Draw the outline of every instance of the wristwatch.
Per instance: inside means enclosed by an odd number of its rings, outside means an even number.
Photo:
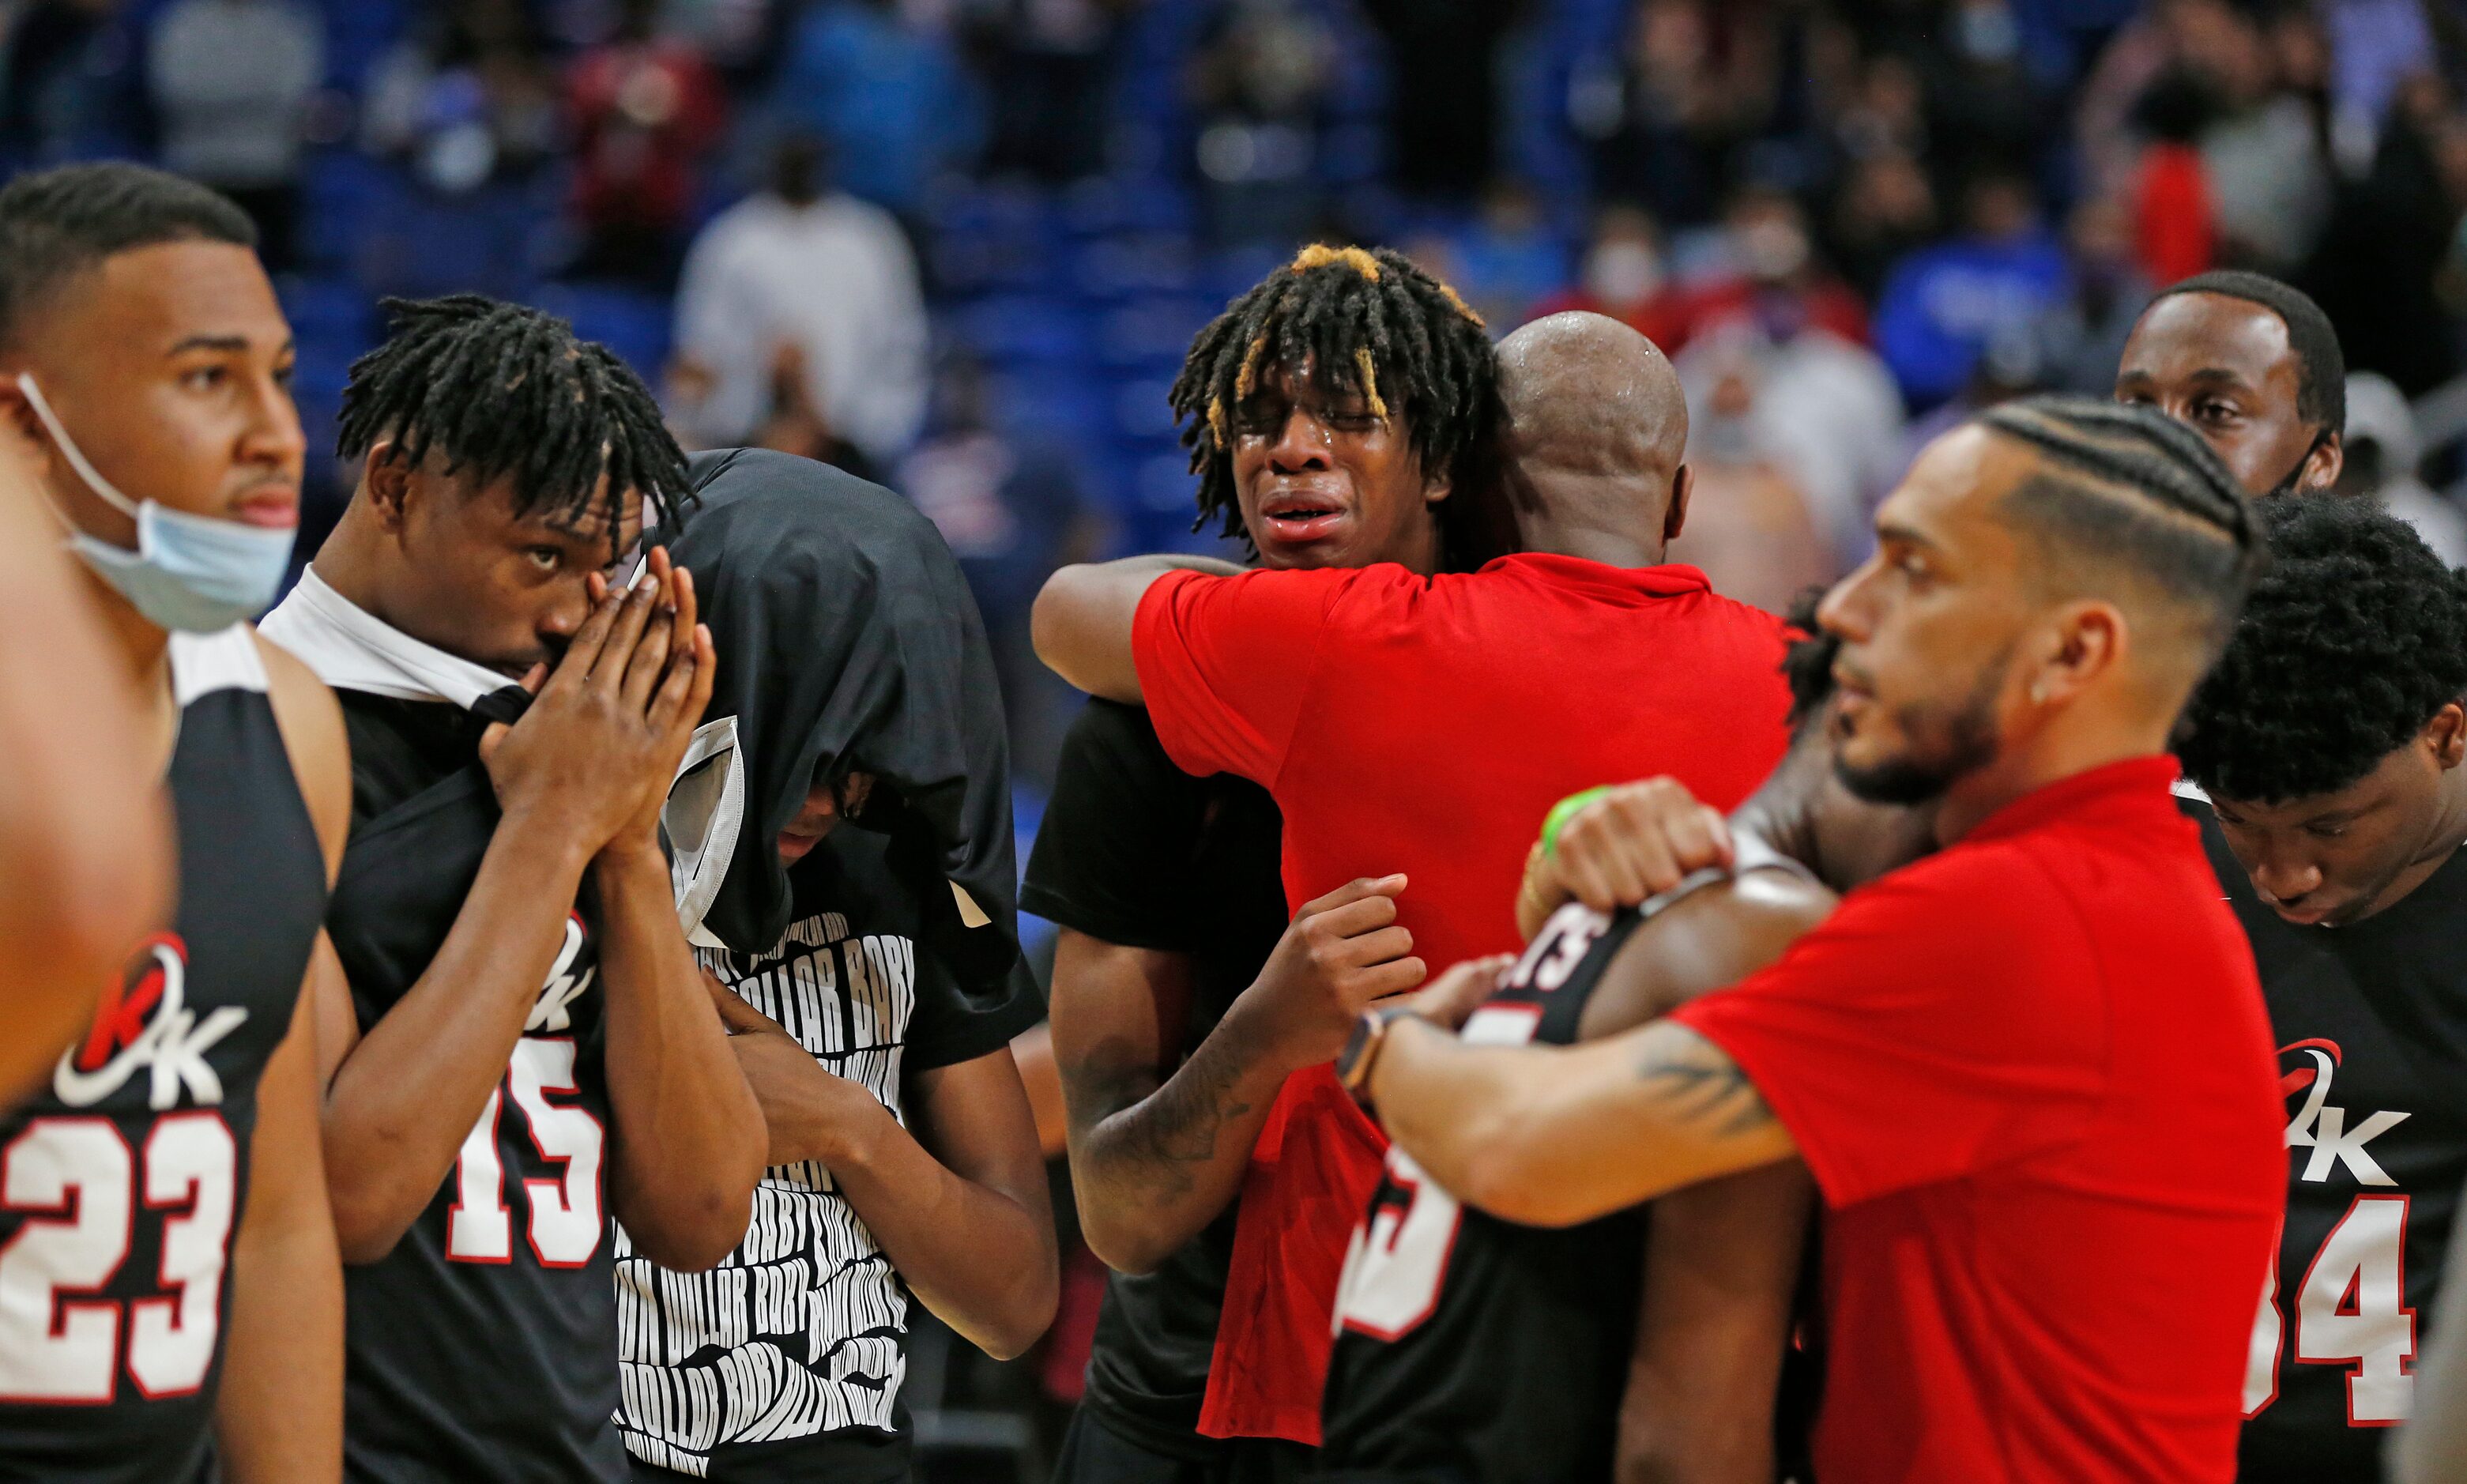
[[[1389,1026],[1396,1020],[1417,1014],[1409,1004],[1399,1004],[1368,1009],[1361,1014],[1347,1044],[1337,1059],[1333,1068],[1342,1087],[1363,1106],[1370,1105],[1368,1085],[1379,1048],[1383,1046]]]

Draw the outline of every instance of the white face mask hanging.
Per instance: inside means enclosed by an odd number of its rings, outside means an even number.
[[[31,376],[21,372],[16,383],[63,457],[97,496],[137,521],[137,551],[128,551],[69,526],[68,546],[148,620],[170,631],[215,632],[260,614],[273,601],[288,566],[297,528],[264,528],[171,509],[152,500],[134,502],[102,478],[70,437]]]

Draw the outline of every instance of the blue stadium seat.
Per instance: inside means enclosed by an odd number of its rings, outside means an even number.
[[[989,298],[959,312],[956,322],[960,337],[991,363],[1000,366],[1057,363],[1075,366],[1087,362],[1091,349],[1087,321],[1065,303],[1030,295],[1010,295]]]

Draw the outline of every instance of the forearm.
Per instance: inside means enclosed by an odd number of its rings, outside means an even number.
[[[559,952],[586,855],[556,831],[509,816],[499,824],[461,911],[430,966],[342,1061],[326,1091],[322,1123],[334,1222],[346,1262],[382,1259],[437,1192],[505,1069]]]
[[[986,1185],[963,1179],[939,1161],[871,1094],[849,1083],[865,1106],[850,1108],[830,1146],[816,1153],[901,1277],[934,1315],[997,1360],[1013,1358],[1028,1349],[1052,1322],[1059,1276],[1051,1214]]]
[[[1773,1412],[1815,1191],[1803,1165],[1789,1161],[1672,1193],[1653,1205],[1636,1351],[1618,1428],[1618,1478],[1624,1484],[1767,1484],[1774,1477]]]
[[[1242,569],[1217,559],[1185,554],[1157,554],[1066,567],[1050,576],[1031,608],[1031,641],[1040,659],[1060,677],[1091,694],[1128,704],[1141,704],[1143,696],[1132,651],[1132,638],[1139,607],[1146,589],[1159,577],[1175,570],[1191,570],[1224,575],[1237,574]]]
[[[1256,1012],[1240,1001],[1183,1065],[1148,1094],[1083,1126],[1075,1116],[1070,1164],[1084,1238],[1098,1256],[1119,1271],[1149,1272],[1194,1237],[1236,1197],[1261,1127],[1289,1069],[1269,1056]],[[1093,1076],[1082,1068],[1065,1086],[1076,1101],[1091,1095]]]
[[[343,1291],[334,1229],[322,1208],[313,1220],[235,1244],[229,1279],[233,1286],[227,1357],[217,1400],[217,1439],[223,1477],[235,1484],[286,1484],[339,1476],[342,1449]]]
[[[602,979],[605,993],[608,1084],[616,1133],[617,1188],[628,1235],[653,1260],[677,1270],[700,1270],[722,1260],[741,1241],[764,1161],[767,1135],[762,1114],[710,1000],[699,969],[676,921],[667,863],[653,848],[604,854],[595,869],[603,908]]]
[[[1698,1181],[1784,1158],[1794,1152],[1789,1136],[1738,1068],[1703,1038],[1667,1021],[1575,1047],[1468,1046],[1437,1026],[1407,1018],[1393,1025],[1372,1069],[1370,1091],[1391,1138],[1460,1199],[1505,1219],[1534,1225],[1566,1225],[1596,1218]]]
[[[290,1032],[260,1079],[258,1122],[252,1136],[253,1188],[232,1248],[226,1360],[215,1408],[222,1473],[237,1484],[336,1479],[341,1467],[344,1303],[340,1261],[321,1155],[313,1017],[305,997]]]

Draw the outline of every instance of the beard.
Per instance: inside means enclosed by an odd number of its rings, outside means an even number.
[[[1835,775],[1853,797],[1869,803],[1907,807],[1937,800],[1956,781],[1996,760],[2000,748],[1994,715],[1996,695],[2003,674],[2003,657],[1982,667],[1970,694],[1948,715],[1928,718],[1922,708],[1908,708],[1896,714],[1900,731],[1909,741],[1900,754],[1854,767],[1835,750]]]

